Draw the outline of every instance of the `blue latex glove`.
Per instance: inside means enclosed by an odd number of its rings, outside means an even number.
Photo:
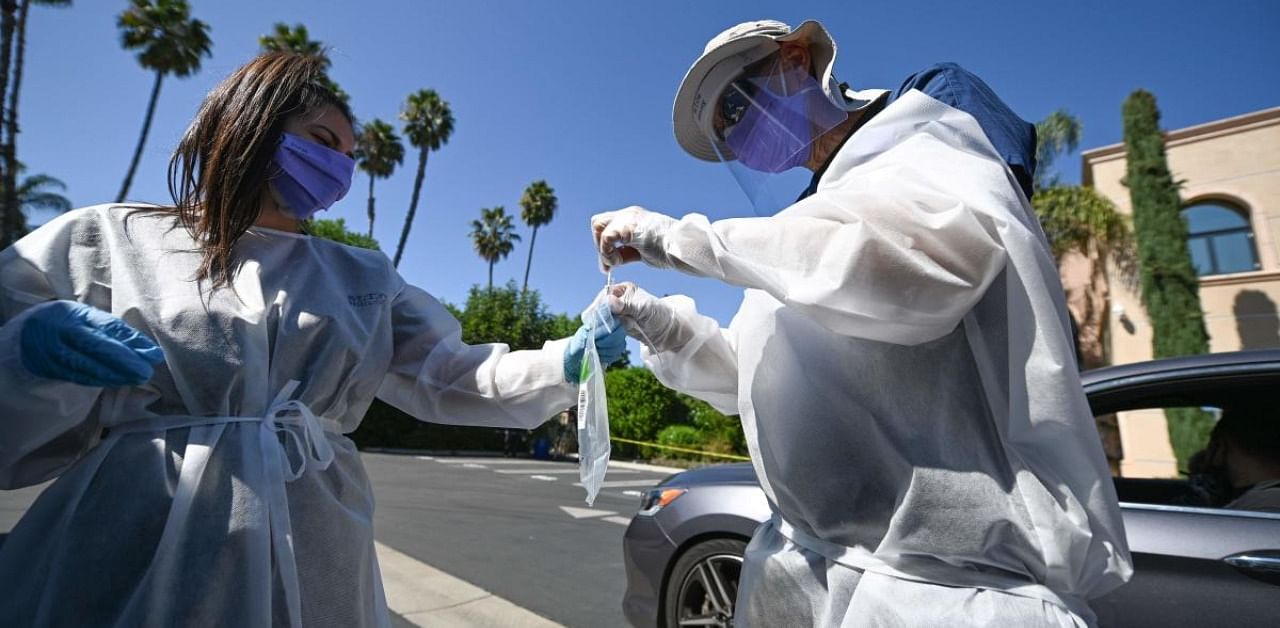
[[[607,314],[606,324],[596,324],[594,331],[594,338],[597,352],[602,366],[607,366],[621,358],[626,349],[626,332],[606,306],[604,310]],[[566,381],[575,384],[579,382],[586,344],[591,337],[592,330],[584,323],[571,339],[564,353],[564,373]]]
[[[20,347],[23,366],[34,375],[97,387],[118,387],[136,385],[146,382],[153,374],[153,365],[164,361],[163,351],[153,341],[111,314],[77,302],[61,300],[36,305],[21,330]]]

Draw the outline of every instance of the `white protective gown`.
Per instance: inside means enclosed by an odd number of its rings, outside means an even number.
[[[509,352],[505,345],[464,345],[457,321],[429,294],[404,282],[385,255],[299,234],[253,227],[235,246],[242,266],[232,289],[201,295],[192,281],[201,256],[173,214],[138,214],[125,221],[126,207],[98,206],[67,213],[0,253],[0,346],[7,347],[0,362],[0,487],[15,488],[58,478],[37,500],[0,548],[0,626],[389,626],[374,549],[373,495],[356,448],[344,434],[356,429],[375,395],[418,418],[434,422],[531,428],[573,403],[575,388],[562,380],[563,341],[547,343],[542,350]],[[112,313],[157,341],[167,358],[147,384],[136,387],[105,389],[35,377],[23,368],[16,348],[26,308],[49,299],[75,300]]]
[[[775,513],[748,546],[737,607],[737,626],[1081,626],[1095,622],[1087,601],[1127,581],[1131,566],[1116,496],[1075,366],[1062,288],[1047,244],[1027,200],[973,117],[913,90],[884,109],[842,146],[813,194],[773,217],[709,221],[696,213],[681,220],[665,235],[665,249],[678,269],[748,288],[728,330],[696,312],[687,297],[668,297],[695,339],[678,350],[644,357],[661,382],[741,416],[754,466]]]

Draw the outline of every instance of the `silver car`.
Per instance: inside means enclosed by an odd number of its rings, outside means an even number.
[[[1136,573],[1129,583],[1091,603],[1102,626],[1280,626],[1280,513],[1197,507],[1187,480],[1115,478]],[[674,475],[647,492],[625,535],[624,550],[628,583],[622,606],[629,621],[637,627],[731,626],[743,551],[755,528],[770,516],[769,506],[749,463],[707,467]],[[1185,407],[1212,409],[1276,398],[1280,387],[1280,350],[1214,354],[1133,364],[1094,370],[1083,375],[1084,388],[1095,413]],[[1272,426],[1280,431],[1280,402]]]

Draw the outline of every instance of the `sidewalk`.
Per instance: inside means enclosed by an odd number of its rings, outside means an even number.
[[[553,628],[560,625],[480,588],[428,565],[379,542],[376,547],[388,608],[399,617],[393,617],[393,626],[445,626],[467,628],[530,627],[535,628]],[[7,533],[47,484],[0,493],[0,543],[4,542]]]
[[[561,626],[491,593],[421,562],[381,543],[375,543],[387,603],[390,610],[413,626],[452,626],[468,628],[514,627],[555,628]]]

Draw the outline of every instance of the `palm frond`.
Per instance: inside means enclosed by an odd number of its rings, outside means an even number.
[[[435,151],[448,142],[454,130],[454,119],[448,103],[439,97],[438,93],[430,89],[423,89],[409,96],[403,109],[400,114],[400,118],[405,124],[405,134],[413,146]]]
[[[190,8],[186,0],[130,0],[130,7],[118,16],[117,24],[121,32],[121,43],[125,49],[136,50],[139,63],[145,68],[165,74],[188,76],[199,70],[201,57],[210,56],[212,43],[209,34],[209,26],[201,20],[190,18]]]

